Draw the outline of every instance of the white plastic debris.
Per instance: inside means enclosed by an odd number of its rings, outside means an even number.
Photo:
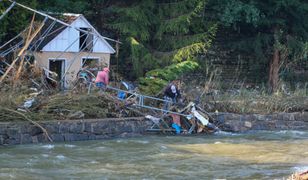
[[[33,104],[35,100],[33,97],[32,99],[26,100],[23,105],[23,108],[27,108],[27,109],[31,107]]]

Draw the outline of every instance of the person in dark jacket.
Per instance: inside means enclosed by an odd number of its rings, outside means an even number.
[[[177,103],[177,99],[180,98],[181,98],[181,96],[180,92],[178,88],[178,80],[175,80],[173,81],[165,88],[164,93],[164,105],[163,109],[165,110],[169,110],[169,108],[172,101],[173,105],[175,103]]]

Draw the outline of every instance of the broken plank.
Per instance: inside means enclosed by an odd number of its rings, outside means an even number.
[[[34,11],[30,26],[29,25],[29,29],[28,34],[26,40],[26,44],[29,42],[33,26],[34,26],[35,15],[36,15]],[[21,61],[19,65],[19,67],[15,76],[14,79],[15,80],[19,79],[21,71],[22,71],[22,69],[24,62],[24,55],[22,55]]]
[[[20,51],[15,59],[8,68],[3,76],[1,76],[0,80],[0,84],[3,81],[13,67],[20,57],[29,46],[30,44],[36,36],[40,31],[45,24],[45,23],[47,19],[45,17],[45,19],[41,24],[39,27],[31,37],[27,43],[25,45]]]

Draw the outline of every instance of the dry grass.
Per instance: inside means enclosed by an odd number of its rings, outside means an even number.
[[[96,92],[89,95],[84,93],[78,93],[78,94],[69,92],[65,93],[57,92],[59,93],[47,94],[42,94],[37,97],[32,107],[26,110],[27,112],[22,113],[31,119],[36,121],[49,120],[57,120],[85,118],[99,118],[120,117],[124,116],[128,117],[137,116],[136,112],[132,112],[127,109],[126,108],[124,103],[115,99],[107,93],[100,93]],[[28,90],[25,91],[17,91],[1,92],[0,109],[0,121],[14,121],[25,120],[25,118],[9,110],[15,110],[19,108],[29,96]]]
[[[185,81],[182,88],[185,92],[185,96],[189,101],[193,101],[199,99],[201,106],[208,111],[212,112],[217,110],[221,112],[242,113],[253,113],[266,114],[278,112],[291,112],[308,111],[308,84],[298,85],[294,90],[288,90],[291,88],[286,88],[286,85],[282,83],[279,91],[274,94],[269,94],[265,86],[257,86],[253,84],[230,82],[221,81],[216,75],[210,75],[208,79],[192,78]]]
[[[213,105],[217,110],[222,111],[238,113],[259,113],[264,114],[278,112],[289,112],[308,111],[308,98],[306,94],[306,90],[305,89],[291,93],[287,95],[282,93],[268,94],[263,91],[250,90],[244,89],[240,89],[237,93],[227,92],[220,95],[216,95],[213,100],[209,101],[208,103]]]

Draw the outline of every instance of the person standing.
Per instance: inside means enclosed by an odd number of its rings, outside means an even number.
[[[104,68],[103,69],[103,70],[98,72],[98,73],[95,80],[96,86],[100,88],[101,89],[105,88],[103,89],[105,89],[109,83],[109,69],[110,68],[106,67]]]
[[[180,98],[181,98],[181,96],[180,92],[178,88],[178,82],[179,81],[175,80],[173,81],[165,88],[164,93],[164,105],[163,109],[167,111],[169,108],[172,101],[173,104],[177,103],[177,99]]]

